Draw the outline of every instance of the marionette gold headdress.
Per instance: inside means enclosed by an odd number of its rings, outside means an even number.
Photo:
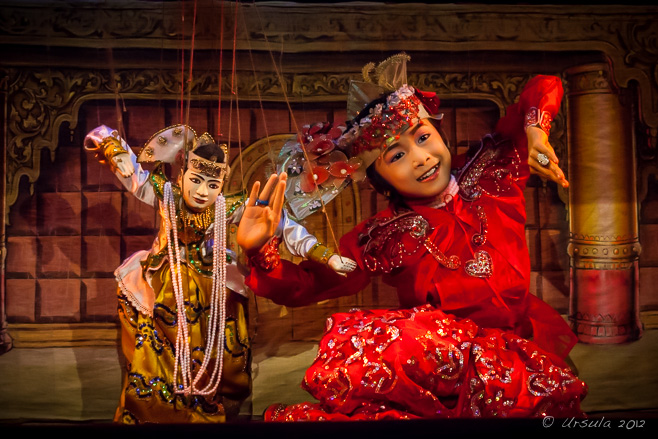
[[[210,133],[205,133],[198,137],[193,129],[186,125],[181,124],[168,127],[153,134],[142,149],[138,157],[138,163],[158,162],[173,163],[178,159],[182,159],[185,152],[189,155],[188,165],[200,173],[214,178],[223,179],[230,171],[228,164],[228,147],[225,143],[217,145]],[[209,145],[216,145],[223,151],[222,158],[217,154],[207,154],[199,155],[195,151],[200,152],[199,148]]]
[[[190,167],[207,176],[223,180],[226,175],[230,172],[230,168],[228,164],[228,147],[225,143],[217,145],[210,134],[205,133],[197,139],[190,154],[188,162]],[[201,156],[201,149],[210,145],[219,147],[223,153],[223,158],[213,153]]]

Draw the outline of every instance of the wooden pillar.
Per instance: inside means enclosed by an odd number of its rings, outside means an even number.
[[[636,163],[632,124],[632,108],[624,102],[612,79],[612,73],[607,63],[574,67],[566,72],[568,85],[567,98],[568,111],[569,213],[570,240],[568,251],[571,258],[570,273],[571,284],[569,317],[574,330],[581,342],[602,344],[627,342],[641,338],[642,328],[639,313],[639,270],[638,261],[641,248],[639,241],[636,186]]]
[[[7,221],[6,189],[7,145],[6,115],[7,101],[7,76],[0,84],[0,133],[2,133],[2,139],[0,142],[2,146],[2,151],[0,154],[0,171],[2,169],[0,181],[0,192],[2,195],[2,199],[0,203],[0,355],[10,350],[13,344],[12,340],[7,330],[6,311],[6,296],[5,292],[6,278],[6,257],[7,253],[6,242],[6,219]]]

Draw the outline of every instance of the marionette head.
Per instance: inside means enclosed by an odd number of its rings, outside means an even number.
[[[156,132],[146,143],[139,155],[137,160],[141,163],[158,162],[183,165],[179,180],[185,203],[192,211],[202,211],[214,203],[217,197],[221,193],[224,181],[230,170],[227,162],[228,156],[228,147],[224,144],[218,145],[209,133],[205,133],[198,138],[194,129],[186,125],[178,124]]]
[[[217,145],[210,135],[206,133],[196,140],[194,148],[188,154],[185,171],[181,180],[181,189],[186,206],[194,211],[202,211],[213,204],[222,191],[224,181],[230,169],[227,163],[228,154],[226,145]]]

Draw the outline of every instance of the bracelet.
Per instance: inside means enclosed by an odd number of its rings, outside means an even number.
[[[327,264],[330,258],[335,254],[332,249],[329,248],[318,241],[310,250],[307,255],[309,259],[323,264]]]
[[[249,262],[253,265],[261,268],[266,271],[271,271],[279,265],[280,261],[280,255],[278,250],[279,240],[277,237],[273,237],[255,254],[249,257]]]
[[[128,152],[121,146],[120,140],[112,136],[108,136],[103,139],[101,143],[100,147],[103,151],[103,155],[107,161],[111,161],[111,159],[117,155]]]
[[[552,118],[550,113],[541,110],[535,107],[531,107],[525,115],[525,119],[524,130],[531,126],[535,126],[543,130],[547,135],[550,133]]]

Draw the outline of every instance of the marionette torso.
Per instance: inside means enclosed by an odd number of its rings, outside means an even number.
[[[126,188],[142,201],[159,209],[160,229],[151,249],[135,252],[115,272],[119,287],[119,313],[122,329],[122,349],[126,359],[126,369],[120,402],[115,418],[116,422],[135,423],[221,422],[238,416],[241,403],[251,392],[250,362],[251,358],[247,319],[247,302],[243,271],[233,254],[226,256],[226,264],[212,259],[226,238],[215,234],[218,203],[222,201],[223,222],[239,222],[245,197],[238,195],[225,199],[219,196],[227,170],[216,162],[218,154],[225,157],[221,150],[198,156],[199,148],[189,153],[188,165],[178,184],[169,182],[163,171],[163,163],[157,164],[153,172],[146,172],[138,162],[146,156],[151,161],[172,162],[176,150],[181,151],[188,133],[179,126],[169,128],[155,134],[137,157],[114,130],[101,126],[89,133],[85,142],[87,149],[100,153]],[[293,255],[307,256],[314,249],[322,247],[313,236],[284,213],[275,233],[283,239]],[[224,332],[223,358],[220,363],[215,352],[204,362],[212,333]],[[186,364],[190,364],[190,379],[196,378],[194,388],[182,378]],[[224,295],[220,292],[216,271],[223,271]],[[180,309],[184,309],[185,337],[181,340]],[[223,331],[211,325],[221,311]],[[190,349],[184,360],[177,358],[184,350]],[[213,384],[219,381],[219,386],[213,390]]]

